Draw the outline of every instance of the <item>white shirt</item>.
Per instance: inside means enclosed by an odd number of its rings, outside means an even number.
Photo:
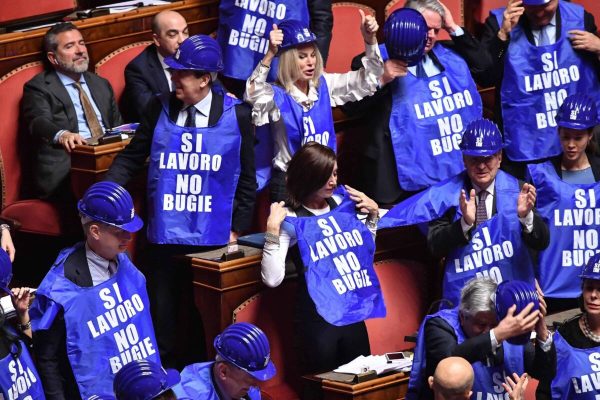
[[[285,127],[280,119],[280,112],[274,100],[274,92],[271,84],[266,82],[269,69],[259,63],[247,81],[244,99],[253,106],[252,113],[253,125],[261,126],[272,122],[276,122],[270,126],[273,133],[275,151],[274,166],[281,171],[287,171],[287,164],[291,158],[291,153],[288,146]],[[383,73],[383,62],[377,44],[373,45],[365,44],[366,52],[362,60],[363,68],[345,73],[322,73],[328,88],[330,100],[332,107],[342,105],[350,101],[357,101],[373,94],[378,89],[379,79]],[[318,99],[318,89],[310,81],[308,95],[294,87],[289,94],[306,111],[310,110]],[[254,90],[249,90],[253,82]]]
[[[208,126],[208,120],[212,99],[212,91],[209,91],[208,95],[200,101],[191,107],[196,107],[195,123],[196,127],[202,128]],[[176,123],[180,126],[184,126],[187,119],[188,113],[188,107],[185,107],[179,112]]]
[[[86,257],[92,280],[94,287],[106,281],[112,277],[111,273],[109,269],[109,264],[112,263],[114,264],[115,272],[119,265],[114,261],[105,259],[93,251],[86,242],[85,247]]]
[[[163,69],[163,72],[167,80],[170,90],[171,91],[173,91],[173,83],[171,79],[171,73],[169,68],[170,68],[164,61],[165,57],[163,56],[157,51],[157,53],[158,59]]]
[[[556,12],[550,21],[549,24],[539,29],[534,30],[534,29],[531,30],[534,42],[538,47],[540,41],[541,29],[545,29],[548,39],[550,43],[548,44],[555,44],[556,40]]]
[[[261,264],[261,274],[262,280],[268,287],[276,287],[281,284],[285,276],[285,262],[288,249],[297,243],[296,234],[292,225],[284,221],[281,226],[279,237],[279,245],[269,242],[265,242]],[[326,208],[320,209],[315,209],[305,208],[316,216],[326,214],[331,210],[328,204]],[[341,196],[334,194],[333,198],[336,203],[340,204],[342,200]],[[367,225],[372,234],[374,239],[376,234],[376,226],[372,228]],[[287,215],[294,217],[296,216],[295,212],[288,209]],[[367,219],[362,213],[358,216]]]

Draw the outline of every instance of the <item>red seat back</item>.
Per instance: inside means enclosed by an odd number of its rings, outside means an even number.
[[[4,24],[15,21],[30,19],[33,17],[38,18],[41,16],[62,13],[67,13],[74,10],[77,4],[75,0],[37,0],[32,2],[17,0],[2,0],[0,3],[0,24]]]
[[[109,81],[113,89],[117,103],[118,104],[125,87],[125,83],[124,70],[128,63],[143,51],[146,47],[153,42],[148,41],[138,42],[119,48],[106,56],[95,65],[95,72]]]
[[[450,11],[455,22],[460,26],[464,26],[464,7],[463,0],[444,0],[444,4],[447,6]],[[392,0],[387,3],[384,11],[386,19],[393,11],[404,6],[406,0]],[[438,40],[450,40],[448,33],[442,29],[438,37]]]
[[[581,5],[585,8],[586,11],[590,12],[594,17],[597,25],[600,18],[600,1],[596,0],[572,0],[573,3],[577,3]]]
[[[364,52],[364,42],[360,30],[360,24],[361,18],[358,10],[361,9],[367,14],[375,16],[375,12],[372,8],[362,4],[347,2],[341,2],[332,4],[334,21],[330,51],[327,63],[327,72],[342,73],[350,71],[352,59],[357,55]]]
[[[265,290],[247,300],[233,311],[233,322],[251,322],[263,330],[269,339],[271,357],[277,369],[277,375],[270,380],[261,384],[261,391],[267,393],[274,399],[284,399],[288,400],[298,399],[298,395],[300,386],[299,375],[297,368],[296,353],[293,343],[294,331],[292,318],[296,292],[296,281],[285,280],[278,288]]]
[[[389,352],[403,350],[414,346],[414,344],[406,343],[403,338],[408,335],[414,335],[427,311],[429,301],[427,271],[427,266],[417,262],[408,260],[398,260],[392,259],[378,262],[374,265],[383,293],[387,310],[387,316],[383,318],[368,319],[366,323],[372,354],[382,354]]]
[[[475,0],[471,5],[473,8],[473,17],[476,23],[483,24],[488,17],[490,13],[490,11],[501,7],[506,7],[508,1],[504,0]]]

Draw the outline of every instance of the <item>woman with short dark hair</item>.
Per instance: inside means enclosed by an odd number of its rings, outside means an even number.
[[[270,287],[277,287],[284,280],[286,257],[290,257],[298,271],[299,285],[295,310],[295,330],[302,374],[334,369],[358,356],[371,354],[364,319],[385,314],[379,283],[373,269],[374,238],[379,217],[377,204],[361,192],[347,186],[341,191],[336,192],[337,180],[337,164],[334,152],[330,148],[311,141],[301,148],[291,159],[287,172],[288,208],[281,202],[272,204],[267,226],[261,270],[263,282]],[[365,219],[365,224],[358,220],[362,214]]]

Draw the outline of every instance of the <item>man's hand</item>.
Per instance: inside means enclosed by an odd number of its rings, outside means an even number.
[[[539,315],[540,317],[537,323],[535,328],[536,332],[536,338],[542,342],[544,342],[548,339],[549,333],[547,326],[545,322],[545,317],[547,313],[547,306],[544,298],[544,294],[536,278],[535,283],[536,290],[539,300]]]
[[[474,189],[471,189],[470,193],[469,200],[466,199],[466,193],[464,189],[461,192],[459,199],[460,208],[464,222],[468,225],[473,225],[475,221],[476,215],[476,199],[475,201],[476,194]]]
[[[391,59],[384,62],[384,73],[380,79],[383,86],[387,84],[393,80],[397,77],[403,77],[407,75],[408,69],[408,64],[403,61]]]
[[[520,192],[518,197],[517,208],[518,216],[521,218],[525,218],[529,212],[533,210],[536,200],[536,190],[534,186],[525,182]]]
[[[66,131],[61,134],[59,138],[59,142],[69,154],[74,149],[76,145],[80,145],[87,144],[87,142],[80,134],[71,132],[70,131]]]
[[[366,15],[362,9],[358,9],[361,17],[361,31],[364,41],[368,44],[372,45],[377,44],[376,33],[379,27],[377,22],[375,18],[371,15]]]
[[[452,14],[448,8],[444,3],[440,1],[439,4],[443,7],[445,14],[444,21],[443,19],[442,27],[450,34],[454,33],[459,27],[455,22],[453,18]]]
[[[579,50],[587,51],[593,53],[598,56],[600,56],[600,39],[594,34],[590,32],[579,30],[572,30],[568,32],[569,34],[569,39],[574,49]]]
[[[539,311],[537,310],[531,311],[535,303],[531,302],[518,314],[514,315],[516,308],[515,304],[508,309],[507,314],[493,330],[494,335],[499,343],[507,339],[521,335],[532,331],[539,319]]]
[[[503,41],[509,40],[508,39],[511,31],[517,24],[520,18],[523,14],[525,10],[522,0],[509,0],[508,4],[503,14],[503,20],[498,33],[498,38]]]

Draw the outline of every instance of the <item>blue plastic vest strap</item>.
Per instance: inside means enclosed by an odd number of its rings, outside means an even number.
[[[420,190],[457,174],[464,169],[461,152],[459,146],[464,129],[468,123],[482,117],[482,105],[480,97],[467,65],[460,56],[438,44],[432,49],[445,69],[440,74],[426,78],[417,78],[409,72],[405,77],[395,79],[392,83],[392,109],[389,124],[400,186],[406,191],[415,191]]]
[[[205,246],[226,244],[229,240],[234,198],[241,169],[240,160],[241,135],[237,121],[235,107],[240,101],[229,96],[223,96],[223,113],[216,125],[204,128],[191,128],[178,126],[169,119],[167,99],[163,99],[163,110],[155,128],[148,171],[148,193],[149,205],[148,238],[151,243],[192,245]]]
[[[600,385],[598,378],[600,367],[600,347],[584,349],[576,348],[569,345],[558,331],[553,336],[557,359],[556,371],[556,375],[551,384],[551,389],[552,399],[563,400],[596,400],[600,391]]]
[[[584,9],[579,5],[560,0],[559,5],[561,24],[560,38],[552,45],[537,47],[529,42],[521,26],[517,24],[511,32],[511,38],[505,58],[504,76],[501,87],[501,102],[506,146],[505,151],[511,161],[526,161],[540,159],[558,155],[561,151],[555,120],[556,111],[567,96],[577,93],[585,93],[596,100],[600,107],[600,85],[594,66],[572,48],[568,32],[573,29],[584,30]],[[492,11],[501,25],[503,9]]]
[[[224,66],[223,75],[237,79],[246,80],[267,52],[269,44],[269,34],[274,23],[278,24],[284,20],[293,19],[301,21],[308,27],[309,23],[308,7],[305,0],[272,0],[268,1],[250,0],[222,0],[219,7],[219,24],[217,38],[222,48]],[[277,76],[277,57],[272,62],[268,81],[275,81]]]
[[[17,344],[13,345],[13,348],[10,354],[0,360],[0,398],[8,400],[44,400],[45,397],[40,378],[27,348],[21,340]],[[16,345],[20,346],[21,352],[20,357],[16,357],[17,351]]]
[[[79,243],[73,247],[62,250],[54,265],[43,280],[36,293],[36,302],[39,297],[48,299],[63,308],[66,331],[66,347],[69,360],[82,397],[86,399],[92,395],[113,396],[112,385],[115,374],[127,363],[136,359],[146,359],[161,364],[151,318],[145,278],[124,253],[117,256],[118,269],[115,275],[103,283],[92,287],[80,287],[64,277],[64,262],[70,254],[81,247],[84,243]]]
[[[305,267],[305,277],[309,293],[316,306],[317,312],[329,323],[339,326],[352,324],[370,318],[386,316],[386,310],[380,284],[373,267],[373,260],[375,245],[371,232],[356,216],[355,204],[349,197],[345,197],[340,205],[328,213],[316,217],[286,218],[295,228],[300,254]]]
[[[182,399],[187,398],[191,399],[214,400],[221,400],[214,386],[211,373],[214,362],[207,362],[188,365],[181,371],[181,382],[172,388],[178,399]],[[247,395],[250,400],[261,400],[260,390],[258,387],[251,387]]]
[[[524,346],[512,345],[503,341],[504,364],[500,366],[489,367],[480,362],[472,363],[475,375],[472,399],[504,398],[502,383],[504,379],[504,374],[512,375],[513,371],[521,375],[524,371]],[[420,398],[426,365],[425,323],[431,318],[440,317],[452,327],[457,338],[457,343],[461,344],[466,338],[459,321],[459,312],[458,308],[442,310],[438,313],[426,316],[418,331],[417,342],[414,353],[413,363],[406,400],[416,400]]]
[[[581,292],[581,284],[579,276],[582,267],[586,264],[589,257],[598,252],[598,231],[600,227],[600,211],[597,203],[600,199],[600,184],[570,184],[561,180],[550,161],[542,164],[532,164],[528,166],[530,176],[537,190],[537,212],[547,221],[550,232],[550,243],[547,249],[539,253],[539,266],[536,270],[538,280],[546,296],[560,298],[577,298]]]
[[[305,111],[284,89],[277,85],[273,85],[275,102],[281,113],[281,117],[284,121],[288,140],[289,149],[291,155],[295,154],[304,144],[311,141],[315,141],[336,150],[336,139],[334,127],[329,94],[327,84],[323,76],[321,76],[319,81],[318,94],[318,99],[309,111]]]

